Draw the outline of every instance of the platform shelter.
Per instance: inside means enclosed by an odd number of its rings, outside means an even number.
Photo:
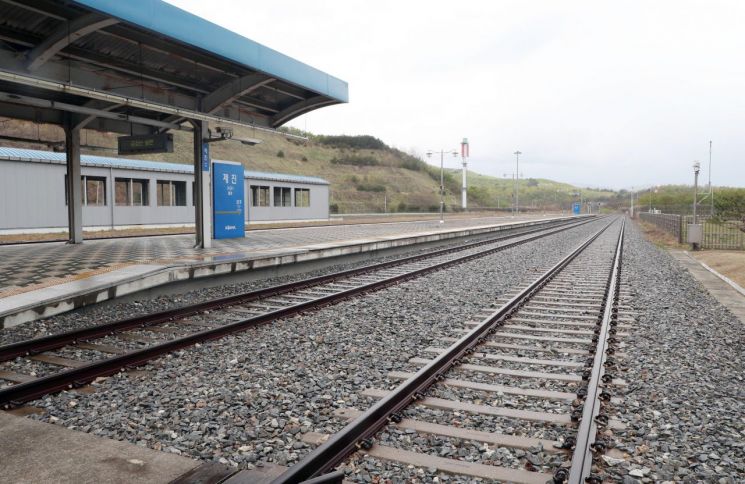
[[[80,133],[82,128],[130,135],[156,135],[178,130],[193,132],[195,180],[196,246],[210,248],[212,207],[210,189],[212,165],[209,154],[210,142],[227,138],[225,134],[235,125],[274,130],[296,117],[319,108],[348,101],[348,87],[346,82],[160,0],[0,0],[0,116],[60,126],[64,128],[68,192],[73,203],[68,204],[69,242],[79,244],[83,241],[81,195]]]

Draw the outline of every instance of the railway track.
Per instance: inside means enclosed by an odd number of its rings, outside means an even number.
[[[0,383],[9,382],[0,387],[0,407],[10,408],[53,392],[80,387],[94,380],[147,362],[167,353],[281,318],[337,302],[347,298],[454,265],[459,264],[588,223],[596,219],[550,222],[550,223],[518,229],[483,240],[412,256],[223,298],[175,309],[11,344],[0,347]]]
[[[500,299],[500,307],[481,320],[464,322],[463,328],[454,328],[454,337],[443,338],[441,346],[422,349],[430,357],[410,359],[411,372],[395,371],[388,375],[392,382],[404,380],[392,390],[369,388],[361,393],[377,402],[364,412],[342,407],[335,414],[349,422],[341,431],[330,435],[307,433],[302,440],[318,446],[314,450],[276,479],[273,484],[312,482],[340,482],[346,474],[353,479],[356,471],[377,465],[379,479],[406,480],[405,468],[412,467],[491,481],[531,483],[602,482],[593,472],[593,456],[610,447],[602,437],[619,425],[603,411],[607,402],[620,403],[612,397],[614,389],[626,383],[613,375],[617,364],[613,355],[629,326],[617,313],[622,309],[621,274],[625,222],[615,218],[550,269]],[[391,464],[405,475],[391,474]]]

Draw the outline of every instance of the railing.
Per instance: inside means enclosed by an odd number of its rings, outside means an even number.
[[[672,214],[660,214],[641,212],[639,214],[640,219],[644,221],[652,224],[673,235],[682,243],[684,239],[681,228],[681,216]]]
[[[732,250],[745,250],[745,222],[741,220],[722,220],[706,215],[697,217],[697,222],[703,225],[703,238],[701,248]],[[642,212],[639,215],[641,220],[652,224],[674,235],[681,244],[687,240],[687,232],[688,224],[693,223],[693,217],[689,215],[657,214]]]

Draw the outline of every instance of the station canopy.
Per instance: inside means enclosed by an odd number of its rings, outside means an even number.
[[[346,82],[160,0],[0,0],[0,116],[43,123],[62,124],[72,116],[78,127],[127,134],[146,134],[173,129],[191,129],[181,125],[186,119],[206,121],[213,125],[237,124],[275,129],[296,117],[318,108],[348,101],[348,88]]]

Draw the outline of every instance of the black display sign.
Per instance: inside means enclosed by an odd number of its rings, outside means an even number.
[[[169,153],[173,152],[173,135],[170,133],[163,133],[163,134],[124,136],[118,138],[118,154],[123,155],[130,155],[156,153]]]

